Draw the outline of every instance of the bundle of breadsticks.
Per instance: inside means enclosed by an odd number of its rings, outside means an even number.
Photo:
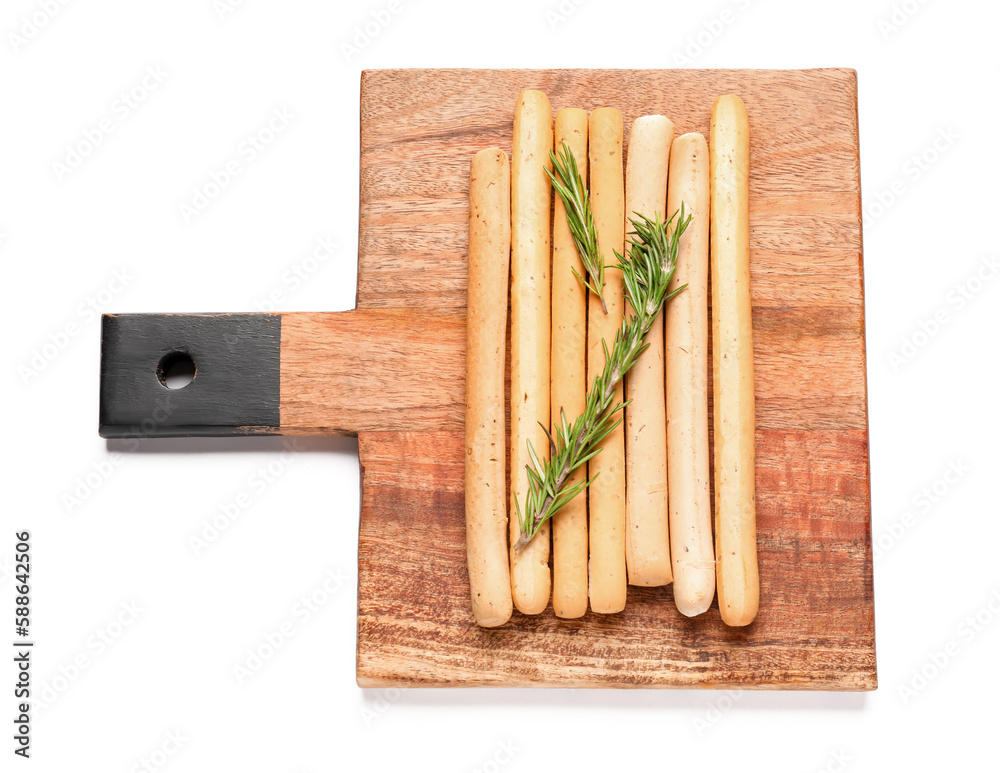
[[[735,627],[752,623],[759,601],[755,507],[754,389],[749,256],[749,126],[746,108],[739,96],[720,96],[712,107],[710,138],[694,132],[675,137],[675,125],[663,115],[645,115],[631,122],[626,159],[623,117],[616,108],[561,109],[555,117],[544,92],[522,91],[515,106],[511,160],[499,147],[479,151],[471,161],[469,207],[465,490],[468,566],[474,618],[483,628],[504,625],[515,607],[523,614],[539,614],[551,603],[558,618],[616,613],[625,609],[627,586],[672,586],[677,609],[686,617],[706,613],[717,593],[721,620]],[[600,441],[600,450],[560,484],[583,488],[526,540],[520,515],[528,494],[530,470],[554,452],[557,423],[585,411],[588,388],[600,374],[623,323],[631,315],[615,255],[629,256],[635,217],[666,223],[679,210],[690,217],[678,240],[671,289],[676,291],[645,335],[646,348],[625,375],[615,403],[625,401],[624,420]],[[551,223],[553,151],[571,154],[588,196],[604,276],[586,270],[563,198],[557,194]],[[504,382],[508,276],[511,326],[510,481],[506,480]],[[709,270],[710,264],[714,410],[714,535],[709,452]]]

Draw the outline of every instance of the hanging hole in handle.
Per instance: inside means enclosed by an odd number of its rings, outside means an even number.
[[[175,351],[167,354],[162,357],[156,367],[156,375],[161,384],[169,389],[177,390],[187,386],[195,379],[197,372],[196,365],[189,353]]]

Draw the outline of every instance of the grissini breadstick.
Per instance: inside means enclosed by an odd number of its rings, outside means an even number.
[[[588,311],[588,383],[592,383],[605,364],[602,340],[611,349],[623,319],[624,305],[620,270],[609,266],[615,261],[614,251],[624,252],[624,186],[622,161],[623,121],[620,111],[613,108],[598,108],[591,113],[589,143],[592,206],[600,250],[608,267],[605,274],[605,298],[609,312],[605,314],[597,297],[590,293]],[[590,520],[590,598],[592,611],[599,613],[615,613],[623,610],[626,602],[627,584],[624,541],[625,511],[624,427],[620,425],[603,440],[600,452],[588,462],[589,476],[592,482],[588,489]],[[622,389],[620,383],[616,390],[616,402],[621,400]]]
[[[647,347],[625,377],[625,398],[630,401],[625,410],[626,512],[626,558],[629,584],[641,586],[663,586],[672,581],[667,502],[667,449],[665,401],[663,316],[662,311],[645,337]],[[669,162],[674,132],[674,124],[661,114],[638,117],[632,124],[629,139],[626,170],[626,218],[634,218],[636,213],[664,220]]]
[[[553,137],[552,115],[549,100],[543,92],[527,90],[519,94],[515,109],[512,152],[511,205],[512,250],[511,319],[511,451],[510,558],[513,604],[524,614],[537,614],[544,610],[549,600],[551,580],[548,564],[549,552],[549,529],[546,523],[535,539],[520,551],[513,550],[520,532],[515,502],[524,502],[528,486],[526,465],[529,461],[526,444],[529,440],[541,460],[548,457],[548,440],[545,432],[550,420],[550,184],[544,169],[549,168]]]
[[[678,611],[687,616],[694,616],[707,611],[715,595],[715,555],[712,537],[708,405],[708,362],[709,188],[709,156],[707,142],[702,134],[690,133],[676,138],[672,147],[666,211],[673,212],[683,206],[692,219],[679,243],[677,267],[670,290],[687,285],[666,307],[666,378],[667,432],[670,533],[674,577],[673,594]]]
[[[465,492],[467,553],[473,613],[478,625],[489,628],[506,624],[512,613],[511,583],[507,547],[504,387],[507,288],[510,253],[510,172],[507,155],[497,147],[479,151],[472,159],[470,172],[467,327]]]
[[[727,95],[718,97],[712,109],[710,137],[711,187],[711,247],[714,415],[715,425],[715,488],[717,583],[721,619],[730,626],[744,626],[752,622],[758,610],[759,598],[755,506],[755,419],[749,235],[749,125],[746,107],[738,96]]]
[[[566,219],[565,207],[560,197],[556,195],[552,239],[553,268],[552,273],[551,419],[554,433],[562,409],[570,422],[585,410],[587,384],[586,367],[587,290],[573,273],[574,267],[580,276],[586,275]],[[553,606],[555,614],[562,618],[578,618],[586,613],[588,602],[588,534],[586,497],[577,496],[552,518],[553,560]],[[582,178],[586,180],[588,117],[586,110],[572,108],[560,110],[555,119],[554,147],[558,150],[564,141],[575,157]],[[575,485],[584,479],[585,470],[580,468],[567,482],[567,486]]]

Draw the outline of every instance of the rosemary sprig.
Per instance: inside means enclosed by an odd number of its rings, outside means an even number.
[[[606,341],[602,341],[605,357],[604,369],[594,380],[588,393],[584,412],[570,425],[563,410],[554,436],[544,427],[550,446],[550,459],[543,464],[528,440],[527,449],[531,464],[527,466],[529,484],[523,513],[520,501],[515,501],[521,533],[514,550],[521,550],[535,536],[542,525],[595,480],[582,481],[566,489],[565,484],[572,473],[600,451],[600,444],[622,421],[619,412],[628,402],[613,403],[616,386],[648,345],[644,339],[665,302],[687,286],[682,286],[668,293],[668,287],[675,270],[679,240],[692,218],[685,218],[683,206],[665,222],[640,215],[630,221],[634,229],[629,235],[637,237],[629,243],[629,261],[616,252],[622,274],[625,296],[635,313],[622,322],[610,353]]]
[[[600,299],[604,314],[609,312],[603,295],[605,285],[604,270],[604,260],[598,246],[597,233],[589,195],[574,155],[567,143],[562,142],[559,156],[550,150],[550,158],[555,174],[545,168],[554,189],[560,197],[565,207],[567,221],[576,247],[590,281],[585,280],[573,267],[573,273],[579,281]]]

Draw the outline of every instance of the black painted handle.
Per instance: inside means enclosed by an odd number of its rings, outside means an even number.
[[[280,368],[281,316],[277,314],[129,314],[103,316],[100,399],[100,435],[109,438],[138,437],[219,436],[255,434],[278,434],[280,422]],[[194,379],[182,388],[168,388],[164,376],[171,363],[189,357],[195,365]]]

